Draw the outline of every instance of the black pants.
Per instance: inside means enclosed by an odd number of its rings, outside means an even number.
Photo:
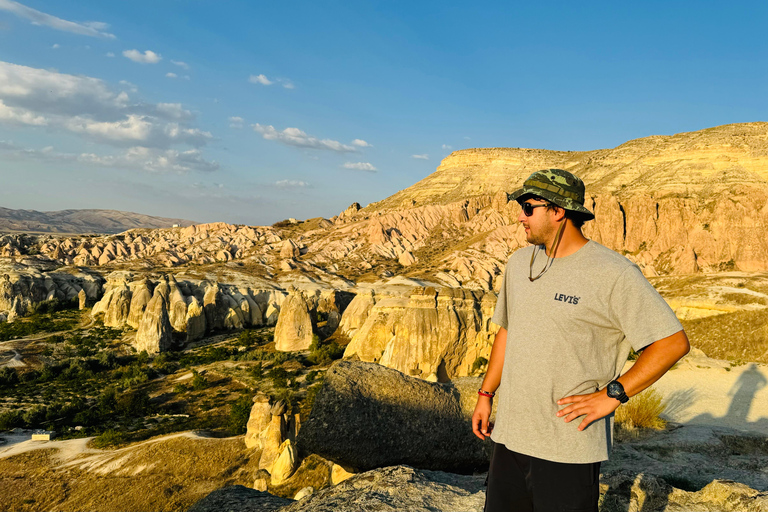
[[[495,444],[488,474],[485,507],[484,512],[598,512],[600,462],[583,464],[558,463],[544,460],[510,451],[503,444]]]

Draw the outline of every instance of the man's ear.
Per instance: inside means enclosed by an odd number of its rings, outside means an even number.
[[[554,220],[558,221],[558,222],[564,219],[565,215],[565,209],[559,206],[555,205],[552,211],[553,211]]]

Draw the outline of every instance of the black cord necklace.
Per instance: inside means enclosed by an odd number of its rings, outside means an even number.
[[[533,267],[536,256],[540,250],[540,245],[535,247],[531,258],[529,270],[529,280],[532,282],[540,278],[543,274],[547,272],[554,262],[555,254],[561,240],[565,225],[565,220],[563,220],[557,232],[551,248],[550,253],[544,267],[537,276],[533,277]]]

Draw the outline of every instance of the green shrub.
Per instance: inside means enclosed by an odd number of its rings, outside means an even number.
[[[151,412],[149,395],[146,390],[136,390],[130,392],[122,393],[117,399],[117,410],[126,418],[144,417]]]
[[[118,446],[127,442],[127,438],[125,434],[121,432],[110,429],[93,439],[91,443],[94,448],[105,448]]]
[[[281,367],[274,367],[268,371],[268,376],[272,381],[273,386],[277,388],[286,388],[288,385],[288,372]]]
[[[193,390],[200,390],[204,389],[208,387],[208,382],[204,376],[199,374],[196,370],[193,370],[193,376],[191,382],[191,386]]]
[[[17,411],[10,411],[0,414],[0,430],[8,430],[19,427],[22,427],[24,424],[21,411],[15,410]]]
[[[252,405],[252,400],[248,395],[243,395],[231,404],[228,423],[228,429],[235,434],[242,434],[246,432],[246,427]]]
[[[475,361],[473,363],[470,372],[470,374],[474,374],[481,370],[483,368],[488,364],[488,360],[486,358],[482,357],[477,357]]]
[[[261,362],[259,361],[250,369],[250,373],[253,378],[259,380],[263,378],[263,367]]]
[[[8,367],[0,368],[0,388],[5,387],[10,387],[16,385],[19,381],[19,377],[17,372],[15,369]]]
[[[344,348],[334,341],[322,341],[315,335],[313,335],[313,341],[310,347],[310,354],[306,357],[307,361],[314,365],[328,365],[334,360],[341,358],[344,352]]]

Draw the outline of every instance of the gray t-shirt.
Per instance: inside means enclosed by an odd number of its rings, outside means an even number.
[[[560,408],[556,401],[567,396],[595,392],[619,376],[632,346],[636,351],[683,328],[671,309],[642,274],[637,266],[624,257],[592,240],[575,253],[555,260],[549,270],[532,283],[529,279],[530,258],[535,246],[525,247],[515,252],[508,261],[492,322],[508,330],[506,349],[501,381],[497,396],[498,408],[492,439],[514,451],[550,461],[570,463],[588,463],[606,460],[611,451],[613,415],[594,422],[581,432],[577,430],[583,416],[566,423],[555,415]],[[542,248],[537,255],[532,275],[537,276],[548,258]]]

